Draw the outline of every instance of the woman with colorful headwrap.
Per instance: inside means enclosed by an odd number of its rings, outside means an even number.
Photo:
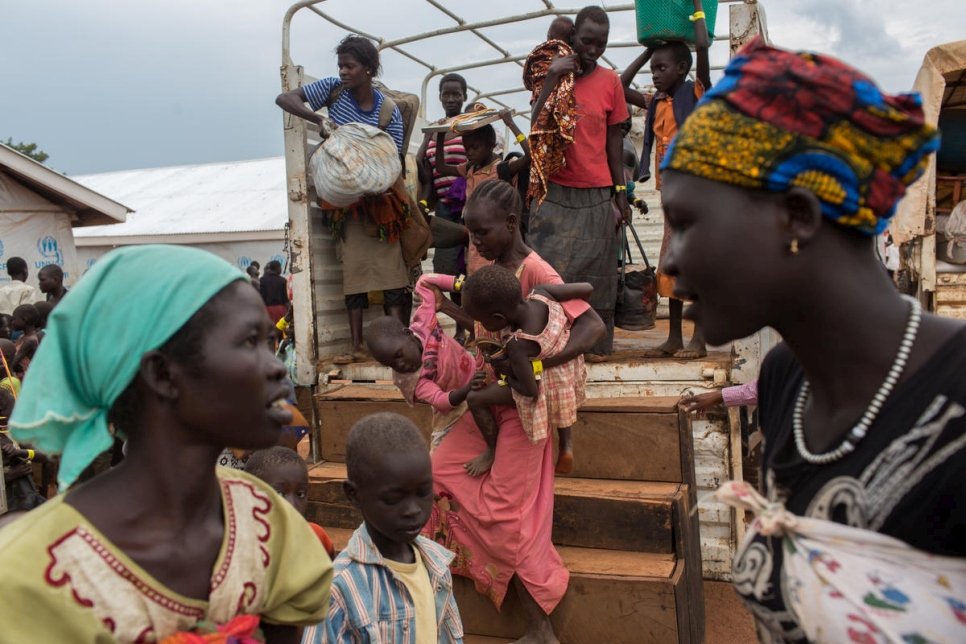
[[[214,467],[218,455],[226,445],[255,449],[274,445],[291,416],[277,405],[286,396],[285,370],[270,348],[272,326],[260,298],[245,274],[213,255],[187,247],[145,246],[117,250],[99,261],[52,313],[44,341],[36,354],[9,424],[14,437],[61,456],[59,483],[65,493],[0,530],[1,605],[5,616],[1,639],[9,642],[153,641],[211,624],[236,624],[238,615],[259,616],[267,641],[295,641],[298,626],[319,622],[326,615],[331,562],[302,517],[267,485],[243,473]],[[85,467],[113,442],[110,426],[127,439],[127,456],[120,465],[82,485],[68,489]]]
[[[662,163],[664,209],[672,230],[666,270],[677,279],[675,296],[693,302],[686,314],[700,325],[711,345],[723,345],[770,325],[786,340],[766,356],[759,381],[760,418],[765,437],[761,477],[769,511],[851,526],[851,540],[868,541],[866,564],[872,563],[871,545],[887,540],[911,570],[925,557],[948,556],[961,563],[930,582],[933,605],[964,626],[962,557],[966,554],[966,377],[966,325],[921,313],[920,302],[898,295],[874,254],[873,236],[885,228],[907,186],[921,174],[928,156],[938,148],[938,133],[924,122],[917,95],[886,96],[863,74],[827,56],[778,50],[757,40],[740,52],[682,127]],[[734,562],[734,584],[756,619],[762,641],[894,641],[883,631],[882,614],[916,613],[925,601],[890,564],[867,576],[851,575],[868,589],[857,597],[829,580],[844,563],[821,550],[798,552],[789,537],[793,519],[777,531],[756,520]],[[929,634],[935,626],[923,611],[919,629],[902,634],[906,641],[947,641]],[[812,565],[813,577],[800,574],[799,562]],[[964,641],[965,631],[949,641]]]

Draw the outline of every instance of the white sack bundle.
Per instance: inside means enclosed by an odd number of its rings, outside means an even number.
[[[389,189],[400,175],[402,168],[395,141],[390,135],[377,127],[356,123],[348,123],[337,128],[333,133],[316,151],[311,158],[309,167],[319,198],[335,206],[347,206],[365,195],[382,193]]]

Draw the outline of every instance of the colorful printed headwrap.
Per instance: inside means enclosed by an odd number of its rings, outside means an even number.
[[[798,186],[812,191],[821,201],[825,217],[870,236],[884,231],[907,187],[924,172],[928,155],[939,148],[938,131],[924,123],[919,94],[883,95],[871,79],[836,59],[808,52],[791,52],[771,47],[758,38],[742,49],[726,68],[723,80],[704,97],[673,140],[661,166],[662,171],[670,169],[737,186],[779,192]]]

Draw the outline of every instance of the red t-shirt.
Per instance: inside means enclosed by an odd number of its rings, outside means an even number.
[[[574,142],[565,149],[566,166],[549,178],[551,182],[566,186],[581,188],[608,187],[614,183],[607,161],[606,147],[608,126],[626,121],[629,115],[620,78],[615,71],[598,66],[589,75],[575,78],[575,96],[578,115]]]

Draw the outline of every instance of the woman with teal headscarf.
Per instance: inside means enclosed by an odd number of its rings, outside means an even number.
[[[127,457],[119,466],[55,498],[0,530],[0,567],[4,572],[0,601],[6,615],[1,641],[159,641],[176,633],[228,624],[239,633],[251,631],[258,621],[268,641],[296,641],[298,625],[321,622],[327,611],[331,562],[302,517],[263,483],[238,471],[215,469],[216,458],[226,445],[251,449],[273,446],[291,415],[278,404],[286,395],[284,366],[273,356],[270,345],[272,326],[259,296],[244,274],[214,255],[186,247],[142,246],[114,251],[98,262],[52,313],[45,339],[36,355],[9,424],[15,438],[61,456],[59,484],[65,491],[95,456],[112,444],[111,426],[127,439]]]

